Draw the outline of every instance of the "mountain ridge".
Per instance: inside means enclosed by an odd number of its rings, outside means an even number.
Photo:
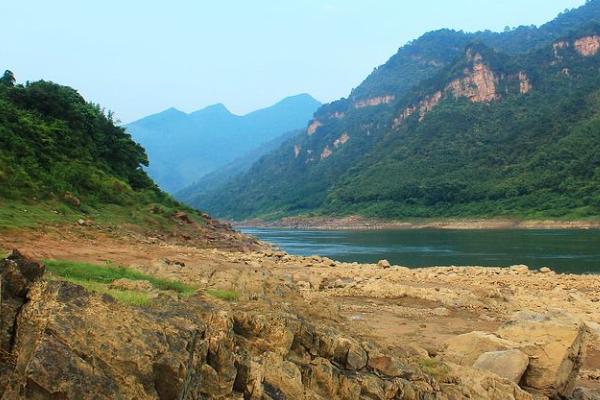
[[[285,132],[303,127],[321,103],[307,93],[287,97],[270,106],[242,115],[233,114],[224,105],[220,103],[189,113],[166,110],[131,123],[126,126],[136,141],[144,146],[148,153],[150,162],[148,173],[165,190],[174,193],[192,184],[205,175],[228,163]]]
[[[598,146],[594,136],[583,137],[577,131],[579,125],[594,124],[594,115],[575,112],[583,109],[594,110],[595,77],[598,25],[591,22],[600,18],[600,1],[593,0],[580,8],[562,15],[544,28],[560,26],[541,43],[538,35],[530,35],[532,28],[512,30],[509,35],[525,32],[522,41],[528,43],[529,51],[511,54],[498,51],[496,42],[479,41],[462,46],[462,55],[445,65],[435,65],[436,73],[404,76],[405,85],[394,92],[367,91],[368,96],[360,97],[356,88],[350,97],[322,106],[303,134],[260,160],[244,175],[202,203],[191,203],[223,217],[238,219],[253,217],[273,218],[301,214],[347,215],[353,213],[374,217],[394,218],[511,216],[533,218],[598,215],[593,174],[595,163],[589,165],[592,176],[585,177],[578,170],[565,173],[555,162],[553,171],[567,181],[575,179],[589,192],[585,195],[574,185],[571,193],[565,193],[559,181],[547,179],[547,173],[536,167],[534,177],[527,174],[528,157],[544,157],[544,150],[553,153],[561,151],[536,127],[545,126],[556,141],[571,140],[573,163],[592,156],[587,149]],[[415,48],[414,41],[398,53],[413,51],[423,54],[449,46],[443,41]],[[415,63],[410,62],[385,78],[391,82]],[[568,112],[568,117],[558,121],[551,118],[558,112]],[[519,183],[520,179],[529,182],[531,191]],[[512,37],[503,45],[509,48],[516,40]],[[493,120],[486,120],[486,113],[495,113]],[[522,133],[521,137],[511,136],[511,130]],[[496,136],[482,135],[482,131],[495,132]],[[432,36],[425,35],[418,40],[428,41]],[[469,48],[478,50],[469,58]],[[566,27],[563,21],[576,21]],[[558,36],[568,30],[576,33]],[[574,109],[568,102],[581,105]],[[523,140],[521,147],[510,150]],[[496,163],[502,173],[492,167]],[[537,102],[527,102],[532,96]],[[490,171],[486,177],[480,171]]]

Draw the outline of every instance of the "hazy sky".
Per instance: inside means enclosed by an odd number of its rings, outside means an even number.
[[[471,31],[484,29],[501,30],[507,25],[540,24],[549,20],[565,9],[583,5],[584,0],[243,0],[196,1],[190,0],[0,0],[0,35],[3,39],[0,49],[0,69],[12,69],[19,81],[47,79],[75,87],[87,98],[115,111],[119,118],[127,122],[172,106],[185,111],[192,111],[217,102],[225,103],[233,112],[243,113],[269,105],[286,96],[306,92],[325,102],[345,96],[367,76],[374,67],[386,61],[400,46],[430,30],[446,27]]]

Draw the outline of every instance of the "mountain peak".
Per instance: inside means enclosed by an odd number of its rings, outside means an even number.
[[[282,100],[275,104],[275,106],[282,105],[286,105],[290,104],[292,105],[303,104],[320,105],[321,103],[308,93],[300,93],[300,94],[289,96],[282,99]]]
[[[204,108],[198,110],[191,113],[191,115],[197,114],[201,114],[224,115],[233,115],[223,103],[215,103],[217,104],[210,105]]]

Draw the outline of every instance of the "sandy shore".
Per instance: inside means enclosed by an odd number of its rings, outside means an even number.
[[[351,216],[342,218],[322,217],[288,217],[273,221],[267,221],[256,219],[233,223],[237,228],[272,228],[326,230],[361,230],[424,229],[472,230],[501,229],[600,229],[600,220],[577,220],[571,221],[549,220],[486,219],[453,219],[431,220],[412,220],[394,221],[369,218],[358,216]]]

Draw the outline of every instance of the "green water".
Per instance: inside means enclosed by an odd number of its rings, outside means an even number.
[[[558,272],[585,273],[600,273],[600,231],[596,230],[402,230],[376,231],[319,231],[247,228],[241,230],[269,242],[294,255],[318,255],[330,257],[340,261],[372,263],[382,259],[387,259],[394,264],[410,267],[439,266],[508,266],[518,264],[524,264],[534,268],[548,266]]]

